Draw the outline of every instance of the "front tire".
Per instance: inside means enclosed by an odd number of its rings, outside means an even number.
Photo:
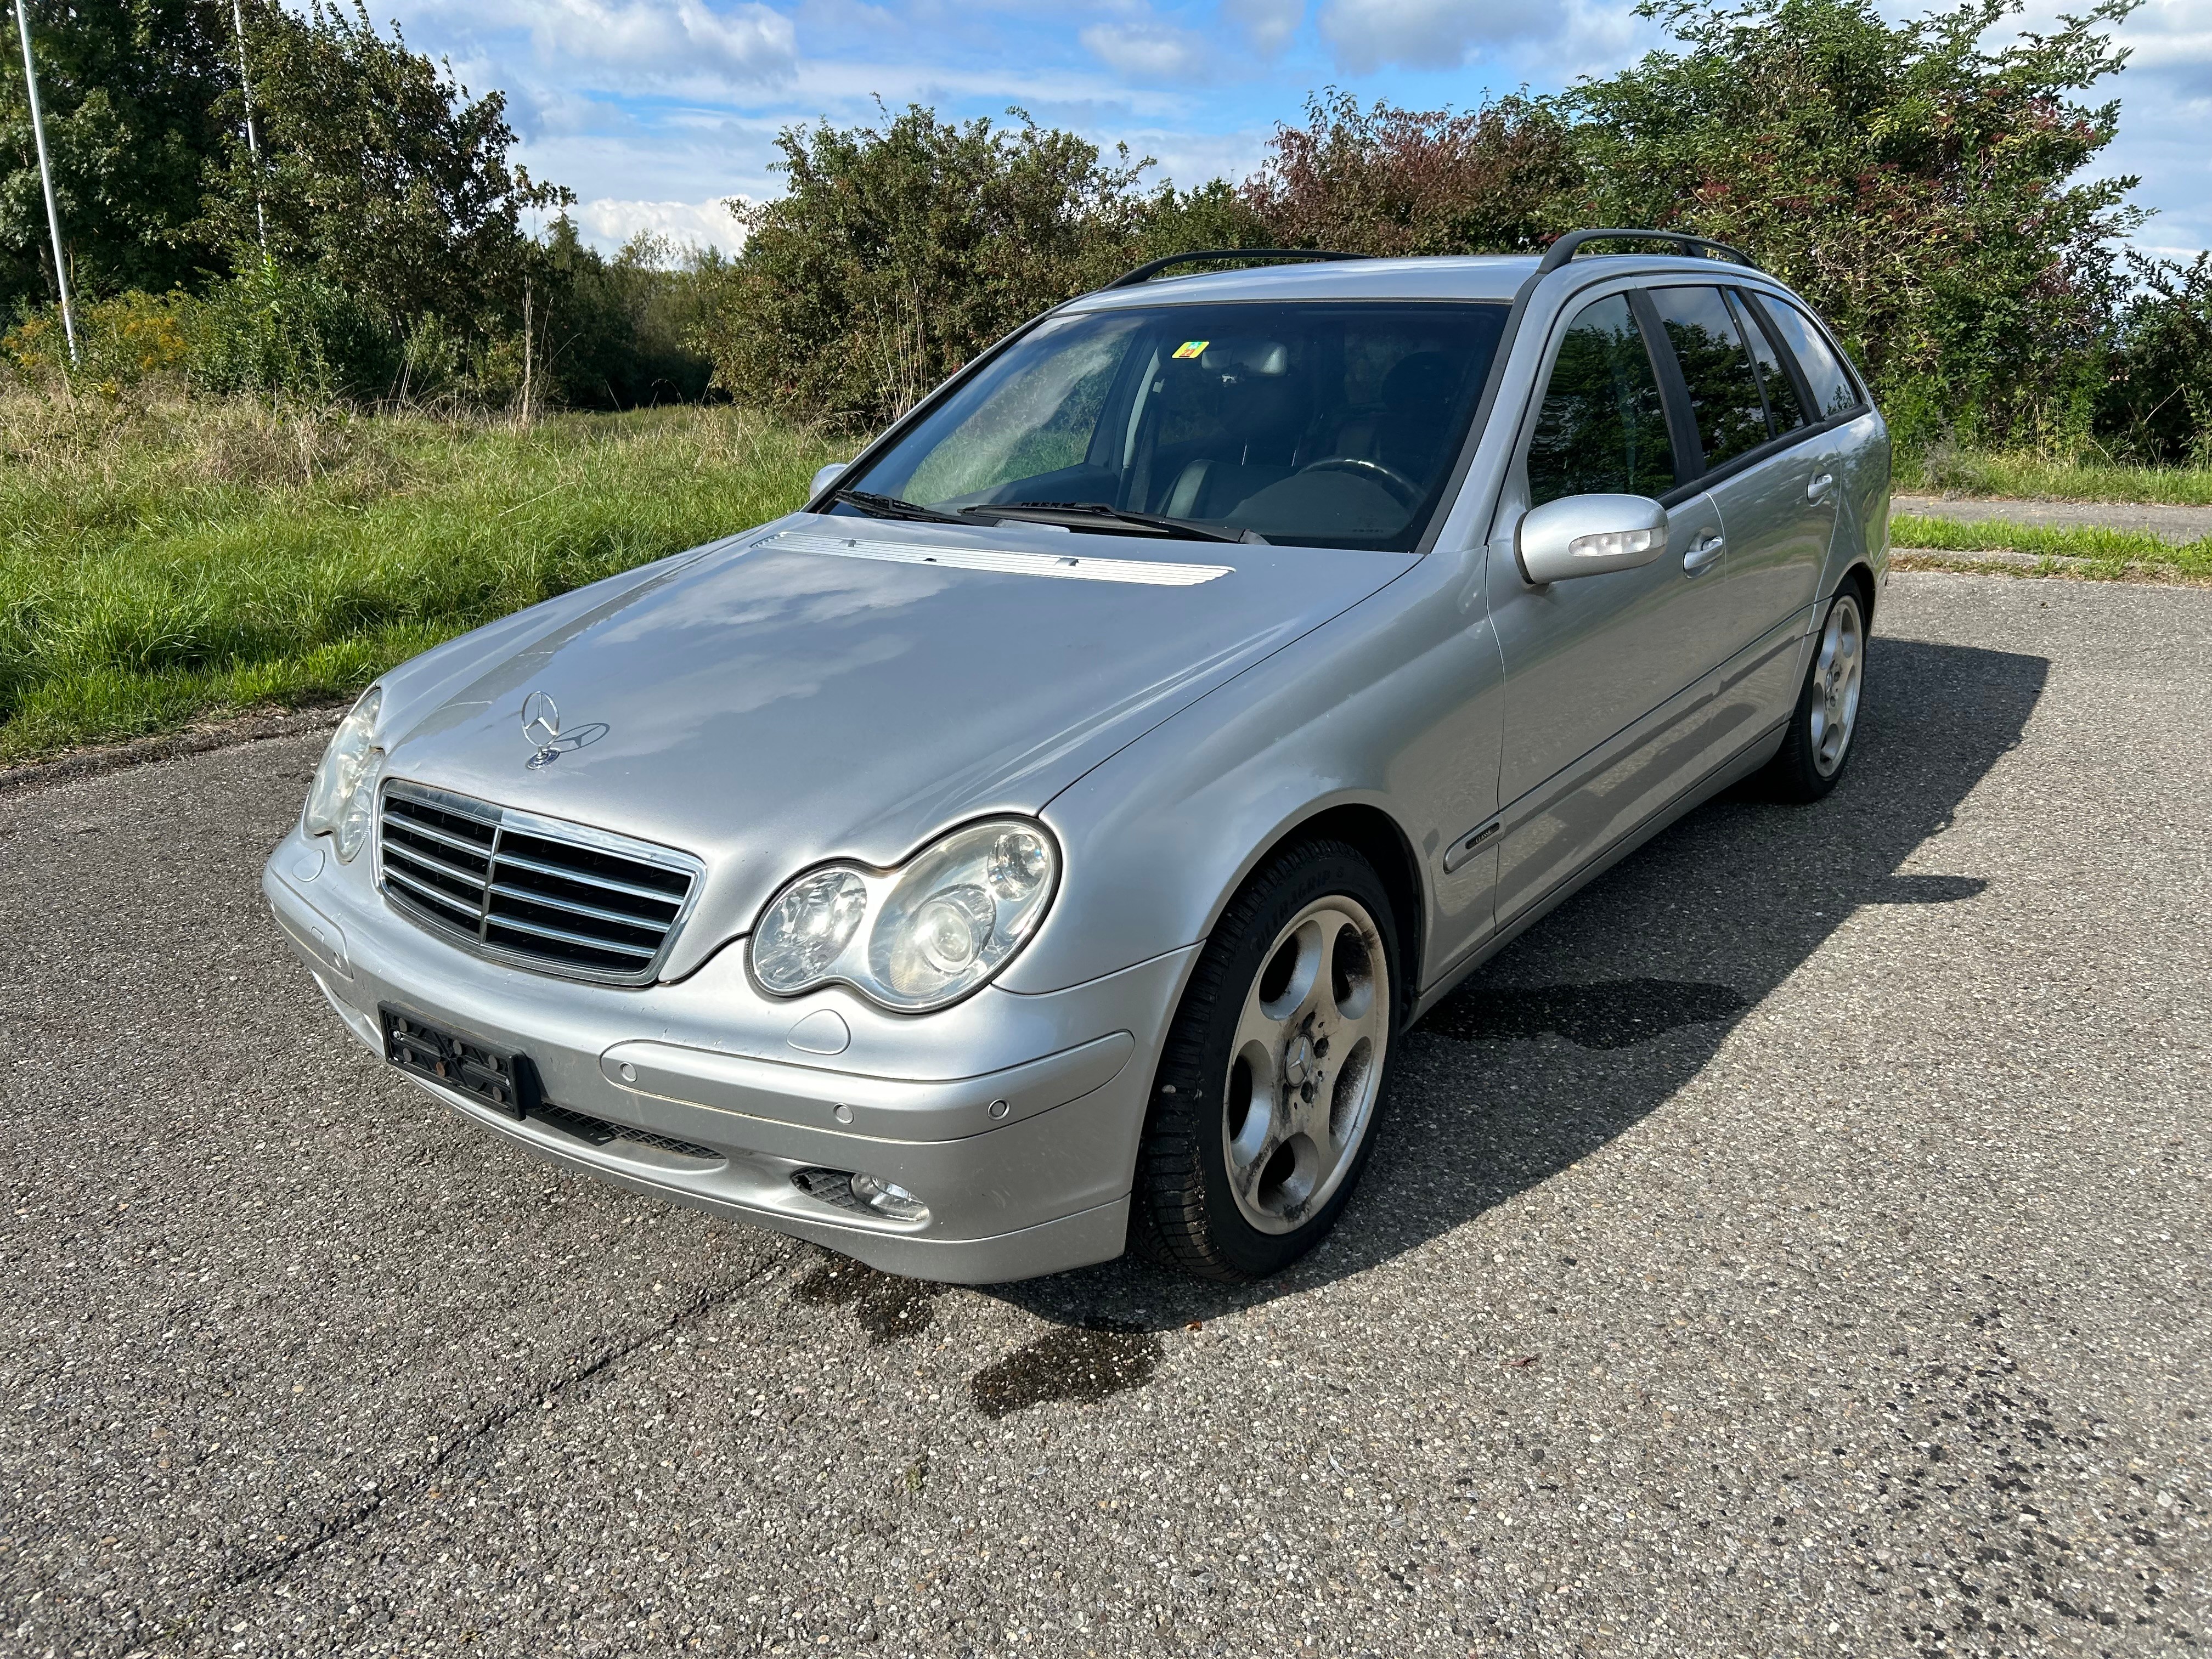
[[[1330,1230],[1365,1164],[1398,1032],[1401,959],[1395,918],[1382,883],[1358,852],[1338,842],[1313,842],[1278,856],[1246,883],[1216,927],[1186,991],[1164,1049],[1136,1171],[1131,1247],[1153,1261],[1211,1279],[1237,1283],[1275,1273],[1310,1250]]]
[[[1832,599],[1783,747],[1765,769],[1762,780],[1772,799],[1792,804],[1808,804],[1825,797],[1839,781],[1851,755],[1863,689],[1867,635],[1863,599],[1856,582],[1849,582]]]

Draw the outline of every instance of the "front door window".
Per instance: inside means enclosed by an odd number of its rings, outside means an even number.
[[[1676,483],[1675,466],[1657,380],[1643,337],[1624,295],[1595,301],[1576,315],[1562,339],[1531,441],[1528,462],[1530,506],[1577,494],[1616,493],[1658,496]]]

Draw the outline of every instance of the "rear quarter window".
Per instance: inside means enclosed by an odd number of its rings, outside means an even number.
[[[1798,307],[1763,295],[1759,301],[1778,334],[1799,365],[1813,397],[1814,419],[1830,419],[1856,410],[1863,402],[1856,382],[1830,346],[1822,330]]]

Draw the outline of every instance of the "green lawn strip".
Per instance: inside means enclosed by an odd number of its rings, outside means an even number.
[[[221,711],[340,697],[427,647],[531,603],[773,517],[795,505],[832,447],[826,440],[720,410],[556,418],[533,430],[395,430],[325,475],[277,484],[157,477],[159,465],[53,473],[43,494],[17,480],[5,490],[33,508],[0,532],[0,762],[169,730]]]
[[[1936,450],[1920,453],[1900,452],[1895,459],[1894,487],[1903,493],[1954,493],[1968,496],[2180,505],[2212,505],[2212,467],[2169,468],[2053,459],[2034,454]]]
[[[2017,525],[1999,521],[1963,522],[1908,514],[1895,514],[1891,519],[1890,538],[1893,548],[1964,553],[1997,551],[2029,554],[2048,561],[2087,561],[2087,574],[2110,575],[2151,568],[2194,577],[2212,576],[2212,537],[2179,545],[2148,532],[2097,528],[2068,528]]]

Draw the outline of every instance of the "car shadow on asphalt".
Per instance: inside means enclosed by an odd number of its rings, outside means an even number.
[[[1704,1067],[1734,1028],[1863,906],[1960,902],[1984,891],[1985,880],[1930,852],[1974,786],[2018,743],[2045,688],[2050,662],[2038,656],[1877,636],[1870,643],[1867,694],[1852,769],[1830,798],[1809,808],[1771,805],[1741,788],[1698,809],[1601,878],[1502,951],[1410,1032],[1368,1169],[1331,1237],[1299,1264],[1267,1281],[1231,1287],[1186,1279],[1129,1258],[1061,1275],[981,1290],[1060,1328],[976,1379],[977,1405],[994,1415],[1076,1387],[1085,1395],[1142,1383],[1158,1358],[1159,1333],[1352,1277],[1452,1230],[1573,1164],[1666,1105]]]

